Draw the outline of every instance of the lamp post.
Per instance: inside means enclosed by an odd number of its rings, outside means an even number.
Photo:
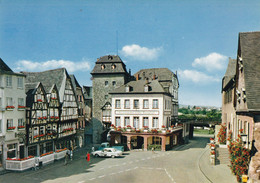
[[[239,134],[241,135],[241,139],[244,145],[245,143],[246,145],[247,139],[247,134],[246,134],[242,133],[244,134]]]

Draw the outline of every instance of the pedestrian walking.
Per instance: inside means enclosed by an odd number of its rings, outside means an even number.
[[[35,158],[34,168],[35,172],[39,167],[39,159],[37,158]]]
[[[92,147],[92,152],[94,152],[95,151],[95,147]]]
[[[154,147],[152,147],[151,151],[152,149],[152,153],[154,153]]]
[[[88,163],[90,160],[90,153],[88,152],[86,156],[86,159]]]
[[[72,162],[73,154],[73,150],[70,150],[70,159]]]
[[[67,151],[65,155],[65,160],[64,165],[67,165],[68,164],[69,156],[69,152]]]

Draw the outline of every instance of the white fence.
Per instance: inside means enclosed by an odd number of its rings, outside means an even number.
[[[64,158],[66,154],[67,150],[63,150],[65,151],[57,152],[54,154],[54,159],[57,160]]]
[[[36,159],[38,159],[37,162],[42,162],[42,165],[45,165],[54,162],[54,160],[58,160],[64,158],[67,151],[65,149],[64,151],[58,152],[40,157],[36,157],[25,160],[20,161],[16,160],[6,160],[6,170],[21,171],[22,171],[35,167]]]
[[[42,162],[42,166],[43,165],[54,162],[54,153],[40,157],[39,158],[39,162]]]
[[[6,169],[9,170],[21,171],[29,169],[33,167],[34,167],[35,163],[35,158],[31,158],[31,159],[21,161],[11,160],[6,160]]]

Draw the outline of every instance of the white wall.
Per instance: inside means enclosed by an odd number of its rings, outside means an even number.
[[[115,117],[120,117],[121,119],[121,127],[124,127],[124,118],[126,117],[130,117],[130,124],[133,128],[133,121],[134,117],[139,117],[139,128],[143,128],[143,117],[148,117],[149,124],[149,128],[152,128],[153,117],[158,117],[158,128],[161,128],[162,125],[166,125],[166,118],[171,116],[171,110],[172,104],[169,109],[165,109],[165,101],[169,100],[170,105],[171,103],[171,97],[161,94],[135,94],[137,95],[129,94],[114,95],[116,94],[112,95],[112,124],[116,125],[115,122]],[[143,105],[143,100],[148,98],[149,102],[149,108],[144,110]],[[129,99],[130,101],[130,109],[124,109],[124,103],[125,99]],[[152,107],[153,103],[153,99],[158,99],[158,104],[159,108],[157,109],[153,109]],[[134,109],[134,99],[138,99],[139,101],[139,109]],[[120,100],[121,108],[119,109],[115,108],[115,101],[119,99]]]

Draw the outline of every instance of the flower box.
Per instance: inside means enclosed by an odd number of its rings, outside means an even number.
[[[15,130],[16,127],[9,127],[8,126],[7,131],[11,131]]]
[[[148,129],[146,129],[142,130],[146,133],[148,132]]]
[[[7,159],[6,162],[6,169],[8,170],[21,171],[29,169],[33,167],[34,167],[35,163],[35,158],[33,156],[29,156],[29,157],[21,159]]]
[[[24,106],[18,105],[18,110],[25,110],[26,106]]]
[[[73,131],[73,128],[66,128],[68,129],[63,129],[62,133],[63,132],[68,132]]]
[[[6,106],[6,110],[12,110],[16,107],[13,106]]]
[[[25,128],[25,126],[18,126],[18,130],[24,130]]]
[[[166,134],[166,130],[162,130],[162,133],[165,134]]]
[[[131,132],[131,129],[129,128],[126,129],[127,132]]]
[[[67,150],[67,148],[62,149],[56,150],[56,151],[54,155],[54,159],[57,160],[64,158],[66,154]]]
[[[54,162],[54,154],[51,150],[51,152],[45,153],[40,156],[39,161],[40,161],[44,164],[42,165],[48,164]]]
[[[37,102],[42,102],[42,99],[37,99]]]

